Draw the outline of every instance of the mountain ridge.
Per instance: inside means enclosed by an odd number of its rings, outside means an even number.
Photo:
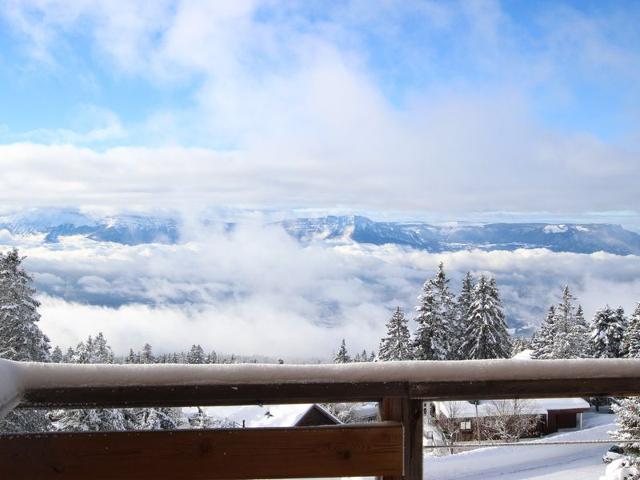
[[[640,255],[640,234],[625,229],[619,225],[603,223],[545,223],[541,222],[515,223],[504,222],[494,223],[436,225],[423,222],[410,221],[406,222],[376,221],[360,215],[331,215],[327,216],[295,218],[269,223],[281,227],[292,237],[302,243],[317,242],[347,243],[351,242],[377,245],[392,244],[434,252],[480,249],[488,251],[497,250],[515,250],[521,248],[545,248],[557,252],[590,253],[601,251],[621,255]],[[180,239],[180,220],[169,216],[133,215],[91,216],[72,210],[45,209],[41,211],[34,210],[0,217],[0,230],[4,229],[15,235],[44,234],[45,242],[54,243],[66,236],[81,235],[92,240],[131,245],[151,243],[178,243]],[[233,230],[235,223],[224,223],[225,231]],[[204,220],[203,224],[209,225],[217,222]]]

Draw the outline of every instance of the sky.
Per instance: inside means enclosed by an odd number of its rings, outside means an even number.
[[[368,212],[399,217],[430,216],[452,220],[505,214],[515,218],[604,218],[639,224],[637,182],[640,171],[640,7],[636,1],[461,1],[258,1],[170,1],[6,0],[0,4],[0,200],[4,209],[52,205],[110,209],[192,209],[206,205],[238,208],[335,210]]]

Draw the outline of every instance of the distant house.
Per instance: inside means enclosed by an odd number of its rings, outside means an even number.
[[[491,401],[440,401],[442,402],[425,403],[424,414],[432,420],[448,427],[449,432],[455,432],[455,441],[465,441],[477,439],[477,421],[491,417],[495,417],[497,413],[496,403]],[[589,403],[581,398],[557,398],[555,399],[532,399],[524,401],[526,406],[520,410],[519,414],[537,419],[534,430],[528,435],[535,436],[550,434],[564,428],[582,428],[582,414],[590,409]],[[514,362],[521,360],[531,360],[532,350],[524,350],[513,357]]]
[[[580,398],[558,398],[554,399],[532,399],[526,401],[526,408],[519,414],[538,417],[532,436],[554,433],[563,428],[582,428],[582,414],[590,409],[589,403]],[[497,413],[495,405],[492,401],[480,401],[476,402],[464,401],[444,401],[433,403],[428,412],[436,421],[456,422],[456,441],[467,441],[476,439],[477,422],[490,417],[495,417]]]
[[[226,424],[237,428],[264,427],[318,426],[323,425],[333,425],[343,423],[320,404],[292,404],[290,405],[251,405],[220,407],[205,407],[206,413],[210,416],[225,421]]]
[[[324,407],[318,404],[313,404],[308,407],[305,413],[295,422],[294,426],[311,426],[334,425],[343,423]]]

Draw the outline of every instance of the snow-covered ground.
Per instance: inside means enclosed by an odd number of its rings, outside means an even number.
[[[604,473],[605,467],[601,457],[611,445],[600,444],[598,445],[572,445],[560,446],[556,445],[523,447],[492,447],[479,449],[454,455],[440,457],[426,456],[424,464],[424,480],[496,480],[598,480]],[[615,429],[615,417],[611,414],[586,413],[584,420],[584,429],[577,431],[566,431],[545,437],[536,442],[583,440],[609,440],[607,432]]]

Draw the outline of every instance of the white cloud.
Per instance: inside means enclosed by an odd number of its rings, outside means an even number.
[[[596,20],[567,7],[536,19],[541,37],[537,41],[497,3],[448,4],[403,2],[352,2],[314,12],[314,6],[279,5],[268,2],[108,2],[32,0],[9,3],[5,10],[14,27],[26,35],[43,57],[56,58],[56,51],[66,52],[75,34],[88,39],[98,59],[107,59],[113,72],[172,87],[188,85],[191,103],[175,109],[158,109],[136,124],[105,115],[96,128],[31,132],[54,141],[78,145],[109,142],[121,145],[135,141],[157,147],[114,147],[101,152],[70,145],[47,147],[24,143],[1,147],[2,167],[11,172],[0,181],[0,199],[8,204],[152,205],[207,203],[240,206],[333,207],[460,212],[494,210],[539,211],[558,213],[630,209],[636,203],[636,184],[631,180],[640,176],[640,151],[585,132],[560,130],[547,126],[539,117],[539,89],[563,90],[568,82],[569,58],[580,58],[580,69],[636,78],[628,71],[636,53],[626,50],[617,36],[606,35],[621,19],[613,14]],[[399,52],[396,69],[418,77],[435,78],[415,87],[400,74],[387,78],[371,65],[370,35]],[[444,72],[457,69],[438,55],[438,35],[453,39],[452,47],[471,73],[468,78],[438,77]],[[403,20],[423,18],[429,36],[416,44],[401,35]],[[384,85],[398,83],[401,99],[391,99]],[[206,148],[170,146],[196,143]],[[310,10],[324,20],[311,21]],[[418,63],[425,71],[411,72]]]
[[[599,253],[588,255],[532,250],[483,252],[469,251],[434,254],[391,246],[311,244],[303,247],[277,228],[245,225],[232,233],[215,229],[192,230],[184,244],[126,246],[71,238],[58,245],[34,245],[21,251],[27,255],[27,268],[34,273],[38,287],[43,294],[42,325],[54,342],[68,346],[101,329],[120,353],[149,341],[159,350],[185,349],[194,342],[226,353],[259,354],[286,357],[328,357],[344,336],[353,350],[376,348],[391,310],[400,304],[411,316],[422,282],[434,273],[440,261],[444,261],[455,291],[465,271],[496,275],[511,324],[523,326],[539,323],[549,305],[558,301],[563,284],[569,284],[585,308],[587,318],[605,304],[622,305],[629,312],[640,299],[640,257]]]

